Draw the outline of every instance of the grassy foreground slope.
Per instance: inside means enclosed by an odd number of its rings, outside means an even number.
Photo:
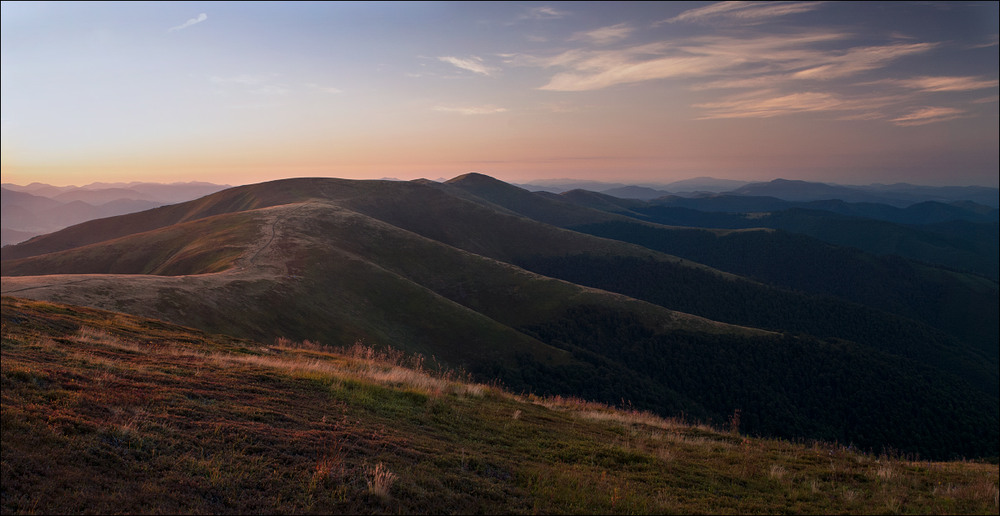
[[[129,513],[309,512],[314,513],[762,513],[997,513],[998,473],[996,465],[965,462],[919,462],[866,454],[823,443],[801,444],[762,439],[570,399],[516,396],[491,386],[466,382],[455,375],[428,370],[420,358],[358,346],[337,353],[313,344],[280,340],[272,346],[112,312],[4,297],[2,315],[2,476],[0,508],[4,513],[124,512]]]

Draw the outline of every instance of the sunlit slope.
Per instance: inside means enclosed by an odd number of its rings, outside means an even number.
[[[49,268],[60,275],[5,279],[5,289],[25,296],[66,298],[82,304],[112,308],[189,324],[205,329],[267,340],[278,336],[350,343],[356,338],[376,340],[417,351],[435,351],[445,360],[461,362],[457,355],[446,352],[449,343],[461,341],[455,352],[490,356],[477,346],[492,342],[519,350],[518,342],[532,341],[387,269],[367,257],[356,254],[355,235],[344,248],[338,235],[320,233],[327,229],[365,232],[375,238],[375,229],[358,221],[366,218],[332,206],[318,203],[290,205],[218,216],[70,250],[5,264],[5,272],[17,273],[23,268]],[[243,242],[245,253],[222,274],[197,274],[215,271],[204,270],[183,278],[142,274],[152,268],[133,256],[143,251],[151,262],[159,262],[162,251],[171,245],[174,230],[199,229],[187,235],[190,243],[217,233],[210,228],[229,227],[234,223],[246,223],[255,230],[253,237]],[[104,265],[92,257],[131,255],[132,270],[114,270],[118,275],[102,275]]]
[[[261,343],[111,312],[4,297],[2,303],[2,511],[6,513],[484,513],[858,513],[899,512],[988,514],[996,511],[997,469],[991,464],[924,462],[864,454],[828,443],[804,444],[753,438],[633,411],[615,410],[577,399],[546,399],[517,395],[428,370],[428,361],[360,346],[338,351],[288,341]]]
[[[357,181],[323,178],[298,178],[232,188],[194,200],[136,213],[85,222],[57,232],[40,236],[19,245],[3,247],[2,256],[4,261],[69,249],[133,234],[140,233],[215,215],[244,211],[292,203],[315,197],[331,200],[354,196],[366,190],[384,189],[385,181]]]
[[[311,200],[315,200],[349,209],[462,249],[505,261],[527,249],[548,253],[598,252],[620,254],[650,254],[641,248],[589,238],[526,218],[520,214],[497,205],[483,206],[482,199],[469,197],[460,190],[443,190],[437,182],[361,181],[324,178],[300,178],[275,181],[232,188],[197,200],[123,216],[91,221],[17,245],[3,248],[3,261],[9,261],[69,249],[224,213],[232,213]],[[622,219],[594,210],[583,209],[563,216],[582,223]],[[565,208],[574,208],[571,204],[563,203]]]
[[[642,374],[638,375],[601,356],[595,364],[580,361],[567,351],[543,343],[518,329],[543,325],[576,306],[601,306],[613,312],[627,313],[658,334],[679,329],[707,334],[755,334],[760,332],[675,313],[650,304],[540,276],[509,265],[445,245],[334,205],[316,201],[203,219],[204,223],[228,227],[233,219],[253,218],[261,241],[246,244],[247,253],[224,273],[171,278],[137,273],[149,267],[138,265],[134,275],[55,275],[4,279],[4,292],[42,299],[57,299],[163,318],[213,331],[267,340],[282,336],[336,344],[361,339],[423,353],[476,372],[490,371],[512,386],[566,392],[566,381],[539,376],[536,369],[514,367],[521,361],[543,367],[565,367],[578,372],[581,385],[598,364],[604,367],[603,375],[620,374],[627,378],[625,391],[656,393],[656,404],[704,414],[704,409]],[[169,231],[160,230],[35,258],[53,265],[71,262],[72,253],[117,255],[141,247],[158,260],[160,246],[150,239],[171,236]],[[525,379],[524,370],[535,376]]]
[[[55,274],[150,274],[171,276],[220,272],[234,266],[237,259],[248,253],[260,235],[262,221],[251,211],[209,217],[152,230],[36,256],[4,261],[4,275],[19,276]]]

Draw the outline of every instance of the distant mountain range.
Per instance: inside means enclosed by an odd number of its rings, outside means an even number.
[[[905,224],[959,221],[986,222],[996,219],[999,189],[982,187],[934,187],[905,184],[849,186],[779,179],[773,181],[752,183],[706,177],[699,177],[675,182],[631,184],[563,179],[537,181],[517,186],[536,192],[564,193],[574,190],[602,193],[621,199],[655,200],[665,206],[731,213],[782,210],[793,208],[815,209]],[[97,183],[81,186],[54,186],[37,182],[24,186],[2,183],[2,223],[0,245],[19,243],[38,235],[52,232],[84,221],[141,211],[155,207],[194,199],[231,187],[201,182],[164,184],[143,182]],[[913,204],[931,203],[916,208]],[[895,208],[908,208],[905,212]]]
[[[608,403],[628,402],[659,413],[723,424],[739,408],[745,432],[786,438],[834,440],[876,450],[887,448],[928,457],[997,456],[1000,439],[998,281],[981,274],[835,245],[805,234],[767,228],[679,227],[658,222],[664,205],[597,194],[532,192],[477,173],[445,181],[358,181],[316,178],[284,180],[227,189],[195,200],[87,222],[2,249],[2,295],[57,301],[151,317],[207,331],[268,342],[278,337],[342,345],[357,341],[419,353],[518,391],[579,396]],[[704,215],[732,222],[726,212]]]
[[[856,203],[874,203],[885,204],[895,207],[906,207],[917,203],[930,201],[944,203],[968,201],[994,208],[1000,207],[1000,189],[976,186],[956,187],[950,186],[940,187],[922,186],[907,184],[838,185],[796,180],[778,179],[767,182],[746,182],[702,177],[670,183],[629,184],[566,180],[539,181],[518,186],[533,191],[560,193],[578,189],[607,194],[617,197],[644,200],[651,200],[666,196],[703,197],[718,194],[735,196],[770,197],[787,201],[800,202],[835,200]]]
[[[527,184],[518,184],[514,185],[533,191],[543,191],[555,193],[562,193],[566,191],[577,189],[587,190],[629,198],[649,199],[665,195],[684,193],[707,193],[729,191],[745,185],[749,182],[706,177],[699,177],[667,183],[637,183],[633,184],[592,181],[583,181],[571,179],[559,179],[534,181]]]
[[[856,186],[844,186],[794,180],[777,179],[766,183],[751,183],[731,191],[731,194],[749,196],[768,196],[790,201],[840,200],[847,202],[864,202],[888,204],[899,207],[903,207],[920,202],[933,201],[937,202],[970,201],[996,208],[1000,202],[997,188],[971,186],[967,187],[938,187],[916,186],[907,184]]]
[[[198,182],[166,184],[133,182],[129,183],[93,183],[82,187],[70,186],[58,187],[40,183],[34,183],[24,186],[4,183],[0,189],[2,196],[2,232],[0,246],[21,242],[34,236],[58,230],[84,221],[146,210],[155,207],[194,199],[229,187],[229,186]]]
[[[954,201],[947,203],[926,201],[899,208],[885,204],[863,203],[850,203],[839,200],[793,202],[771,197],[724,194],[696,197],[667,196],[648,201],[620,198],[588,191],[576,190],[560,194],[559,198],[577,204],[650,222],[674,226],[737,229],[765,227],[803,234],[837,245],[854,247],[879,255],[897,255],[933,264],[974,272],[996,279],[1000,273],[1000,232],[998,226],[1000,210],[970,201]]]

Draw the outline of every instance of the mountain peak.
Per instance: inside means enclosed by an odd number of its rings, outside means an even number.
[[[476,172],[471,172],[469,173],[463,174],[446,181],[447,184],[508,184],[491,176]]]
[[[531,195],[530,191],[487,175],[475,172],[463,174],[445,182],[447,184],[461,189],[478,196],[491,199],[491,201],[496,202],[498,196],[505,198],[512,196],[519,198],[524,195]]]

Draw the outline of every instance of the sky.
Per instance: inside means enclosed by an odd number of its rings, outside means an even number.
[[[440,179],[475,171],[513,182],[561,178],[639,183],[663,183],[700,176],[753,181],[781,178],[848,184],[897,183],[998,186],[1000,165],[998,2],[537,2],[80,2],[2,2],[2,70],[2,182],[82,185],[97,181],[210,182],[235,185],[292,177]]]

